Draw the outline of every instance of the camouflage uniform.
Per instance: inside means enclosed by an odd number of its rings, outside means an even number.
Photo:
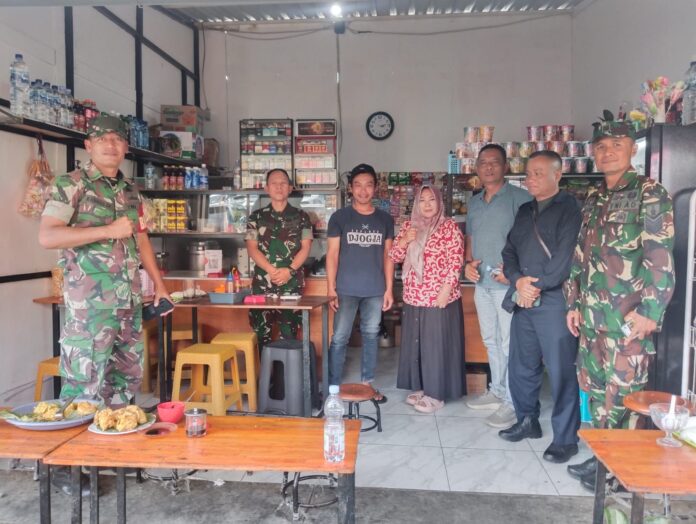
[[[138,247],[135,236],[118,240],[109,239],[63,250],[60,263],[65,273],[64,301],[67,307],[66,322],[63,329],[60,374],[65,378],[61,396],[81,395],[102,398],[107,405],[127,403],[138,389],[142,379],[143,342],[141,338],[142,324],[142,305]],[[56,177],[51,193],[43,214],[59,219],[76,228],[104,226],[125,215],[134,223],[138,223],[138,207],[141,203],[141,197],[132,183],[119,171],[115,180],[104,176],[89,162],[84,168]]]
[[[655,321],[659,330],[674,287],[673,250],[674,234],[672,201],[664,187],[650,179],[628,170],[613,188],[609,189],[604,182],[589,191],[583,209],[583,219],[569,279],[565,285],[568,309],[580,311],[581,317],[578,363],[578,378],[581,389],[589,393],[593,427],[606,428],[624,427],[628,424],[627,410],[623,406],[623,399],[627,394],[644,388],[648,378],[648,365],[655,352],[652,337],[625,343],[625,336],[621,330],[625,315],[635,309],[637,313]]]
[[[312,228],[308,214],[288,204],[282,212],[275,212],[270,204],[252,213],[247,222],[247,232],[244,240],[258,241],[258,249],[275,268],[288,268],[300,249],[303,240],[312,239]],[[270,342],[273,323],[278,322],[281,338],[295,339],[301,322],[301,315],[298,311],[288,310],[250,310],[249,315],[251,324],[258,337],[260,348]],[[272,283],[269,275],[258,264],[255,268],[252,283],[253,294],[301,294],[304,287],[303,271],[297,271],[285,285],[277,286]]]

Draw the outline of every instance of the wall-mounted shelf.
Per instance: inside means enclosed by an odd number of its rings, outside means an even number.
[[[265,189],[254,189],[232,190],[218,189],[198,190],[194,189],[188,190],[182,190],[142,189],[141,186],[140,193],[146,196],[160,197],[165,198],[181,196],[221,195],[266,195]],[[293,190],[290,197],[298,197],[304,194],[336,194],[337,188],[330,189],[324,188],[300,188]],[[212,177],[208,180],[215,180],[215,177]]]

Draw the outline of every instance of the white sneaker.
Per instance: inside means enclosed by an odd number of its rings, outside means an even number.
[[[491,410],[499,408],[503,403],[501,399],[494,395],[491,391],[487,391],[487,392],[473,399],[466,402],[466,406],[472,409],[481,410]]]
[[[486,424],[495,428],[507,429],[517,422],[517,417],[513,407],[506,403],[501,405],[495,413],[486,418]]]

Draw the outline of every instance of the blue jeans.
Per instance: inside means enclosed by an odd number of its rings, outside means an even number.
[[[329,350],[329,385],[340,385],[342,381],[343,368],[345,360],[347,344],[351,333],[356,312],[360,310],[360,325],[363,347],[361,362],[361,382],[373,382],[377,358],[378,340],[383,301],[383,296],[369,297],[358,297],[343,295],[339,295],[339,307],[334,317],[333,335]]]

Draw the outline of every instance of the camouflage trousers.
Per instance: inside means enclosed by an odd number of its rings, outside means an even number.
[[[578,381],[581,389],[589,394],[590,408],[593,428],[627,428],[630,414],[624,406],[624,398],[629,394],[644,389],[648,379],[648,369],[654,350],[652,339],[634,340],[625,345],[625,336],[621,333],[596,332],[586,328],[581,328],[578,355]]]
[[[249,311],[250,325],[257,335],[259,343],[259,350],[272,341],[272,329],[274,324],[278,326],[280,337],[284,339],[296,339],[301,323],[301,312],[297,310],[266,310],[253,309]],[[264,276],[255,274],[252,283],[252,293],[257,294],[302,294],[303,284],[297,277],[293,277],[285,284],[281,286],[275,286]]]
[[[132,309],[101,310],[97,309],[67,309],[61,344],[60,373],[64,380],[60,397],[65,397],[77,395],[102,399],[107,406],[118,406],[127,404],[139,388],[142,380],[143,360],[142,319],[142,308],[136,307]]]

